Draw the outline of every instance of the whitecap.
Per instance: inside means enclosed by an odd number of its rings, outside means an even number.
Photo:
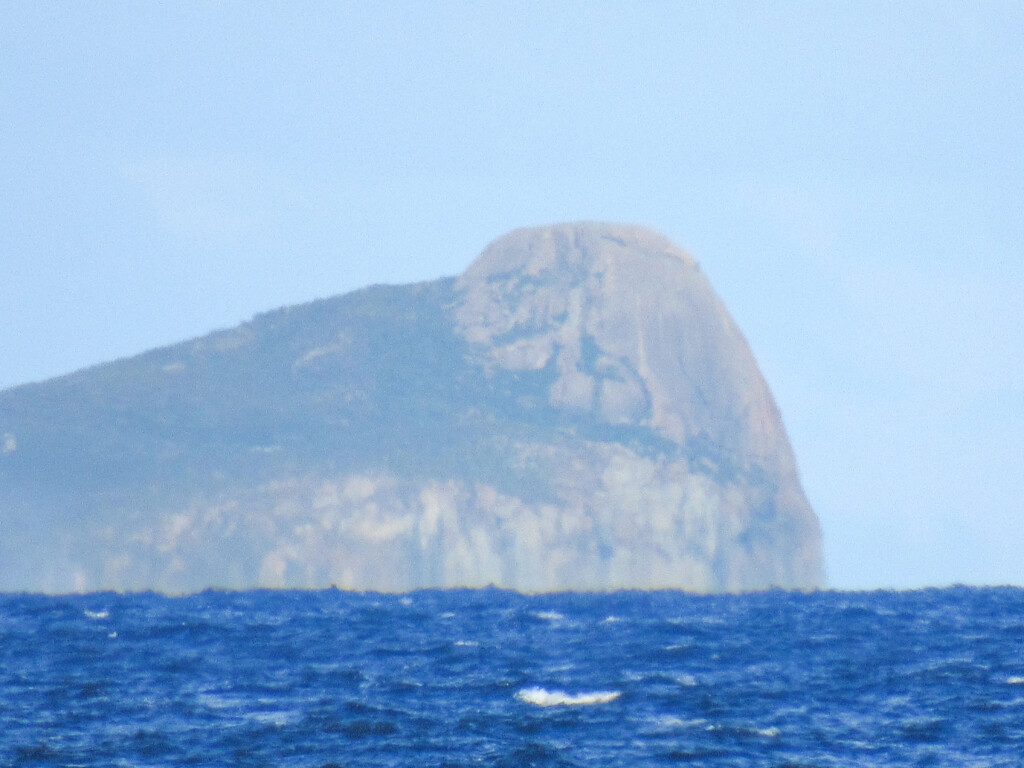
[[[685,719],[672,715],[661,715],[654,718],[654,724],[660,728],[669,729],[692,729],[708,725],[707,721],[703,718]]]
[[[556,621],[564,619],[564,615],[556,611],[541,611],[534,614],[537,618],[547,620]]]
[[[1006,683],[1012,685],[1024,685],[1024,676],[1012,676],[1006,679]]]
[[[289,711],[257,711],[255,712],[247,712],[242,715],[242,720],[250,722],[265,725],[280,727],[290,724],[298,720],[297,713]]]
[[[516,698],[520,701],[542,707],[591,705],[608,703],[620,697],[621,691],[595,691],[572,694],[557,690],[549,691],[540,687],[531,687],[517,691]]]
[[[207,709],[228,715],[235,715],[244,714],[252,702],[247,698],[240,695],[235,695],[228,692],[220,693],[212,691],[203,691],[196,696],[196,700],[199,704]]]
[[[461,647],[475,647],[479,646],[479,642],[470,640],[458,640],[454,642],[454,646]]]
[[[91,611],[87,609],[84,611],[84,615],[88,618],[97,620],[109,618],[109,611],[104,610],[98,611]]]
[[[719,724],[710,724],[704,729],[709,732],[715,732],[728,730],[743,734],[750,736],[754,735],[766,738],[776,738],[781,735],[781,731],[776,727],[761,728],[751,727],[740,727],[726,726]]]

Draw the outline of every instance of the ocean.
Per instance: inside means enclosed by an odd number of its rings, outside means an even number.
[[[0,765],[7,766],[606,766],[1024,766],[1024,589],[955,587],[907,592],[770,592],[733,596],[701,596],[671,591],[525,595],[503,590],[430,590],[400,595],[322,591],[207,592],[185,597],[103,593],[69,596],[0,595]]]

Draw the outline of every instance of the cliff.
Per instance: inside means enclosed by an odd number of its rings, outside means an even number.
[[[819,527],[800,487],[794,459],[773,399],[742,336],[693,259],[663,238],[639,227],[574,224],[516,231],[496,241],[458,278],[406,286],[380,286],[258,316],[241,327],[0,394],[0,590],[158,589],[175,592],[217,587],[290,586],[401,590],[426,586],[493,584],[527,590],[674,587],[702,591],[819,586],[824,581]]]

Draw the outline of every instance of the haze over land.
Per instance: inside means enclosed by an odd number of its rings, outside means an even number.
[[[1024,10],[1019,2],[797,2],[454,4],[209,2],[148,4],[103,0],[91,3],[7,3],[0,37],[0,390],[239,325],[254,314],[380,283],[407,284],[459,273],[496,234],[529,224],[583,220],[642,221],[694,254],[755,350],[800,461],[802,485],[822,523],[830,584],[841,588],[1023,583],[1024,307]]]
[[[47,382],[0,393],[0,430],[8,443],[0,457],[0,590],[157,589],[174,592],[216,587],[326,587],[397,590],[436,586],[500,586],[531,590],[674,587],[702,591],[821,586],[824,576],[819,525],[804,496],[778,411],[744,339],[693,260],[659,235],[636,227],[580,224],[517,231],[493,243],[461,277],[405,286],[381,286],[260,316],[240,327]]]

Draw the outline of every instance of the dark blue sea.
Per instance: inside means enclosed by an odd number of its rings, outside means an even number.
[[[1024,766],[1024,590],[1012,588],[951,588],[908,592],[763,593],[738,596],[697,596],[673,591],[527,595],[493,589],[428,591],[399,595],[318,591],[211,592],[174,598],[154,594],[0,595],[0,766],[674,766]]]

